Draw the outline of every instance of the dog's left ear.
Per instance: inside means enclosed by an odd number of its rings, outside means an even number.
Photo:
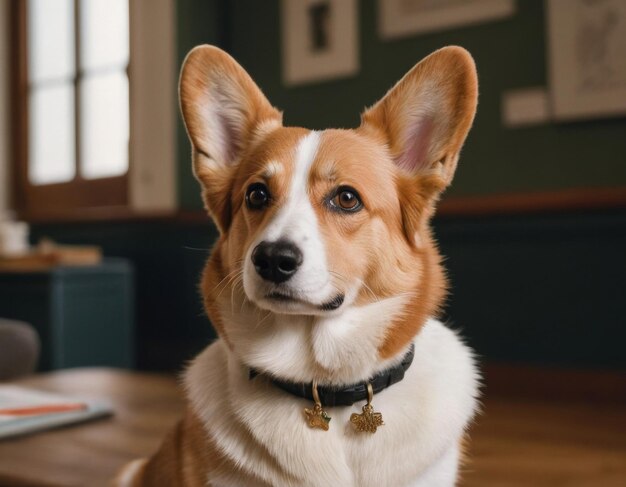
[[[477,76],[474,62],[470,54],[463,48],[450,46],[434,52],[415,66],[378,102],[362,115],[361,130],[387,145],[394,162],[401,169],[397,182],[401,204],[403,230],[411,245],[422,246],[424,227],[434,210],[434,205],[440,194],[450,183],[454,174],[462,145],[472,124],[477,104]]]
[[[452,181],[461,147],[473,121],[477,103],[477,76],[474,62],[470,54],[462,47],[450,46],[434,52],[416,65],[377,103],[362,115],[362,129],[383,138],[389,149],[394,162],[409,176],[428,176],[435,196]]]

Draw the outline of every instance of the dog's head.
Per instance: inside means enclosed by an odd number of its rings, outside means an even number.
[[[462,145],[473,120],[477,99],[477,79],[472,57],[460,47],[446,47],[423,59],[377,103],[363,113],[361,125],[357,129],[316,131],[282,126],[282,113],[274,109],[246,72],[226,53],[212,46],[199,46],[189,54],[183,66],[180,84],[181,107],[193,149],[193,170],[202,187],[205,204],[221,234],[205,270],[202,289],[209,316],[223,338],[250,365],[259,365],[260,356],[270,354],[266,344],[274,339],[275,355],[289,354],[287,343],[294,343],[305,361],[308,356],[319,375],[355,358],[360,341],[353,342],[347,359],[337,343],[368,335],[367,360],[383,362],[402,352],[428,317],[436,312],[445,295],[445,281],[428,225],[440,192],[451,182]]]

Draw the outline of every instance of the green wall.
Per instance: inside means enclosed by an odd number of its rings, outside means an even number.
[[[357,77],[292,88],[284,87],[281,80],[280,14],[278,0],[187,1],[179,2],[179,56],[181,60],[193,43],[209,42],[221,44],[247,69],[273,103],[285,111],[286,124],[320,128],[331,126],[350,127],[357,125],[362,108],[374,102],[417,61],[437,48],[450,44],[458,44],[468,49],[476,58],[480,81],[480,103],[475,125],[466,144],[455,182],[448,193],[456,195],[475,195],[519,191],[536,191],[580,187],[626,185],[626,118],[570,123],[554,123],[527,128],[509,129],[502,126],[500,115],[500,96],[508,89],[546,85],[546,44],[543,0],[518,0],[518,11],[514,17],[501,21],[386,42],[377,37],[377,2],[372,0],[359,1],[360,31],[360,73]],[[198,189],[190,174],[187,140],[182,131],[179,140],[181,205],[185,208],[199,208]]]
[[[202,44],[210,44],[221,45],[223,36],[221,27],[224,23],[218,0],[176,0],[176,14],[177,34],[176,32],[178,66],[181,66],[186,55],[194,46]],[[179,204],[182,209],[194,209],[201,208],[202,204],[198,185],[193,176],[191,169],[191,154],[189,141],[179,114],[177,127],[178,191]]]

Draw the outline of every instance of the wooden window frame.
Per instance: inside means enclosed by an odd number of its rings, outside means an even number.
[[[37,185],[31,183],[28,176],[29,109],[28,50],[27,3],[23,0],[12,0],[11,7],[11,98],[13,155],[14,167],[14,205],[21,219],[52,219],[80,214],[88,210],[108,208],[115,210],[129,208],[129,180],[131,161],[129,149],[129,170],[121,176],[93,179],[82,178],[79,168],[80,164],[80,108],[78,84],[84,75],[80,68],[78,32],[79,20],[78,0],[74,0],[75,12],[75,25],[76,73],[74,77],[76,156],[76,173],[73,180],[68,182]],[[130,75],[129,77],[129,110],[130,106]],[[131,134],[129,146],[133,143]]]

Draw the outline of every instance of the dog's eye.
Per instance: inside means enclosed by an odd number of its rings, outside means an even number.
[[[339,187],[335,195],[330,202],[333,207],[346,211],[358,211],[362,206],[362,204],[358,194],[355,190],[349,187]]]
[[[264,184],[260,183],[254,183],[249,186],[246,192],[246,203],[249,208],[255,210],[261,209],[267,205],[269,201],[270,197],[268,188]]]

